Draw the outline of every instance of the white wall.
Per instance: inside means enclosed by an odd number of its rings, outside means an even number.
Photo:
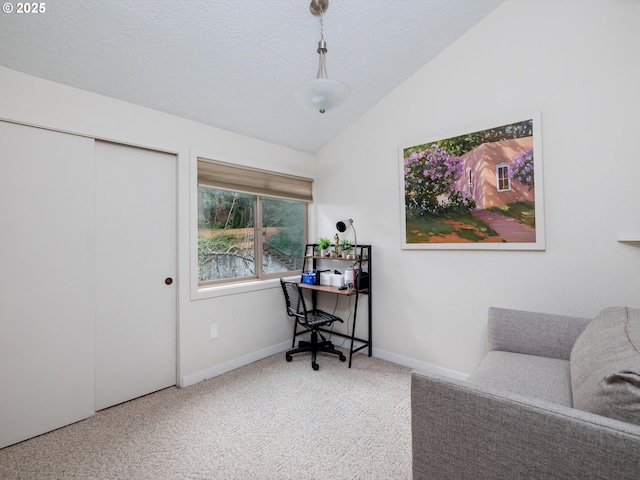
[[[374,348],[378,354],[470,373],[486,350],[486,315],[489,305],[591,317],[607,305],[640,306],[640,247],[617,242],[618,237],[631,232],[640,238],[640,154],[634,142],[638,139],[640,100],[640,3],[628,0],[509,0],[383,100],[318,154],[317,196],[318,234],[333,236],[336,219],[353,217],[360,242],[374,244]],[[545,252],[437,250],[402,251],[400,245],[398,145],[418,139],[452,133],[538,110],[542,112],[542,138],[547,247]]]
[[[284,316],[284,306],[279,284],[275,281],[256,291],[246,287],[227,290],[224,295],[213,297],[203,296],[192,298],[191,281],[194,277],[192,247],[195,243],[195,223],[191,209],[195,204],[195,151],[217,159],[313,178],[315,170],[314,156],[253,139],[105,97],[78,90],[0,67],[0,119],[45,127],[113,141],[176,153],[178,158],[178,284],[179,288],[178,311],[178,381],[194,382],[262,355],[290,341],[291,325]],[[219,338],[210,340],[210,323],[218,323]],[[17,232],[2,232],[13,236]],[[38,295],[36,288],[30,295]],[[22,296],[26,292],[14,292]]]

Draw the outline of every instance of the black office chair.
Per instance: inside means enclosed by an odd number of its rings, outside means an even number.
[[[341,351],[337,350],[331,342],[326,340],[319,330],[320,327],[331,325],[335,321],[343,323],[341,318],[318,309],[309,311],[306,306],[301,287],[295,281],[287,281],[280,279],[286,303],[287,314],[296,320],[292,345],[295,346],[295,342],[297,326],[299,324],[311,332],[311,342],[299,341],[298,347],[286,352],[286,359],[288,362],[292,361],[292,355],[297,353],[308,352],[312,352],[312,368],[317,371],[320,367],[316,362],[316,358],[317,352],[325,352],[338,355],[342,362],[346,361],[346,357]],[[318,342],[318,334],[322,338],[322,342]]]

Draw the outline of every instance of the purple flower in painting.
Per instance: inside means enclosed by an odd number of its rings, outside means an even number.
[[[518,181],[532,189],[534,186],[534,165],[533,148],[526,148],[523,153],[513,157],[510,170],[509,168],[509,177]]]
[[[456,188],[455,183],[463,175],[463,166],[460,157],[451,155],[443,148],[434,143],[429,145],[425,145],[423,150],[413,152],[404,158],[405,196],[407,208],[424,211],[433,211],[442,206],[442,198],[449,198]]]

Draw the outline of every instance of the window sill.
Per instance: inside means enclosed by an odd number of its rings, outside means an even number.
[[[618,242],[622,243],[639,244],[640,244],[640,235],[636,235],[634,236],[624,237],[618,238]]]
[[[276,288],[280,287],[279,279],[275,279],[261,280],[257,280],[237,283],[211,286],[201,287],[197,287],[195,292],[192,295],[192,300],[198,300],[239,294],[256,291]]]

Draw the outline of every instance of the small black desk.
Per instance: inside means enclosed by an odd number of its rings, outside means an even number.
[[[369,288],[364,288],[359,290],[353,289],[349,289],[341,290],[337,287],[333,286],[319,285],[300,283],[301,288],[311,291],[313,308],[317,308],[317,298],[318,292],[326,294],[331,294],[347,296],[355,296],[355,303],[353,315],[353,322],[351,334],[345,334],[320,328],[320,331],[345,338],[351,339],[349,358],[349,368],[351,368],[353,354],[366,348],[368,349],[368,356],[372,357],[372,314],[371,283],[371,245],[358,245],[357,248],[365,249],[368,255],[364,259],[360,257],[356,259],[342,259],[335,257],[324,257],[309,255],[305,255],[305,267],[307,261],[311,261],[313,269],[317,269],[317,261],[346,261],[359,264],[361,272],[363,262],[367,265],[369,276]],[[368,339],[363,339],[355,336],[358,307],[358,301],[361,294],[367,295],[368,307]],[[313,251],[315,244],[308,244],[306,252]],[[362,344],[354,349],[354,340]]]

